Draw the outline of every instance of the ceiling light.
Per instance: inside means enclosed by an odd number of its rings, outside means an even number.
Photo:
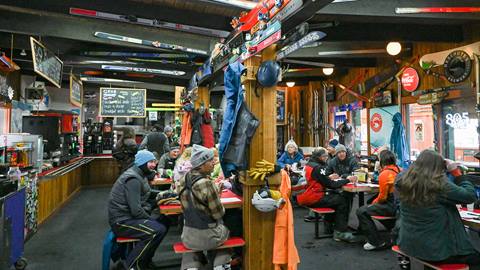
[[[286,85],[289,87],[294,87],[295,86],[295,82],[293,81],[289,81],[291,82],[286,82]]]
[[[332,74],[333,74],[334,70],[334,68],[323,68],[322,71],[326,76],[328,76]]]
[[[27,54],[25,50],[26,49],[22,49],[20,53],[21,56],[27,56]]]
[[[401,44],[398,42],[389,42],[387,45],[386,49],[388,54],[393,56],[397,55],[401,52],[402,48]]]

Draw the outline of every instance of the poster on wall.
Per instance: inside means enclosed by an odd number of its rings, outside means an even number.
[[[399,112],[398,106],[387,106],[389,107],[376,108],[370,109],[370,139],[371,149],[372,153],[376,153],[381,146],[388,145],[390,144],[390,138],[393,128],[393,117],[395,113]]]
[[[82,106],[83,100],[83,85],[81,81],[72,74],[70,76],[70,103],[75,106],[80,107]]]
[[[419,142],[423,142],[424,141],[423,122],[421,121],[415,120],[414,124],[415,134],[415,140]]]
[[[284,125],[286,121],[286,95],[285,90],[279,89],[278,88],[276,93],[277,111],[276,118],[277,120],[277,124]]]

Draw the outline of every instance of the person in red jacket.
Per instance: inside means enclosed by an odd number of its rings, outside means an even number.
[[[347,231],[349,211],[349,199],[340,192],[341,187],[351,181],[356,181],[356,177],[350,177],[351,180],[343,179],[335,181],[330,179],[327,174],[327,166],[328,153],[325,148],[320,147],[314,150],[305,170],[305,174],[307,181],[307,187],[305,192],[297,196],[297,201],[299,205],[314,207],[327,207],[335,209],[335,213],[333,215],[334,222],[333,239],[336,241],[357,242],[357,238]]]
[[[369,251],[386,247],[387,243],[385,241],[381,240],[374,222],[371,217],[376,215],[383,216],[395,216],[395,208],[393,190],[394,192],[394,182],[397,175],[400,171],[400,169],[396,164],[395,154],[388,150],[383,150],[379,155],[381,171],[378,178],[379,180],[379,193],[376,199],[373,201],[371,205],[365,205],[357,209],[356,213],[359,221],[359,227],[362,232],[367,238],[368,242],[363,245],[364,250]]]

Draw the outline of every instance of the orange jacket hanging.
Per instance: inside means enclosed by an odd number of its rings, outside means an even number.
[[[286,202],[284,206],[280,209],[277,209],[275,225],[273,249],[273,263],[275,266],[275,270],[280,270],[282,265],[286,265],[287,270],[297,270],[297,265],[300,261],[294,238],[294,220],[292,207],[289,199],[291,190],[291,183],[288,174],[282,169],[282,181],[280,187],[280,191]]]
[[[190,145],[191,140],[192,128],[190,121],[192,114],[191,112],[184,112],[182,121],[182,125],[180,141],[181,153],[186,148],[184,147]]]

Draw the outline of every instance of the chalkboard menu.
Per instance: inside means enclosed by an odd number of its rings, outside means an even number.
[[[146,89],[138,89],[116,88],[100,88],[100,116],[109,117],[145,117],[146,98]]]
[[[33,61],[34,67],[34,71],[42,76],[58,87],[61,88],[62,77],[63,63],[54,53],[49,50],[43,45],[32,37],[30,37],[32,54]]]
[[[70,76],[70,102],[75,106],[81,107],[83,99],[82,100],[83,94],[83,83],[72,74]]]

